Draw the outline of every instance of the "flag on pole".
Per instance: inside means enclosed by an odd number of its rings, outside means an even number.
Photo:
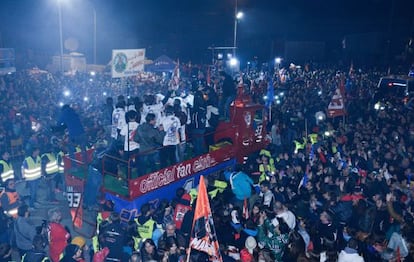
[[[194,249],[208,254],[210,261],[218,262],[222,262],[222,258],[219,249],[219,244],[217,238],[210,206],[207,192],[203,176],[201,176],[199,185],[198,196],[196,204],[194,217],[192,227],[190,242],[187,261],[189,261],[189,257],[192,249]]]
[[[244,201],[242,215],[243,213],[243,218],[247,220],[248,218],[249,220],[249,210],[248,205],[248,201],[245,197]]]
[[[334,95],[332,97],[330,102],[328,106],[328,117],[334,118],[332,117],[334,117],[347,115],[346,114],[344,102],[343,95],[340,90],[340,88],[337,88],[335,91]]]
[[[210,85],[211,81],[211,70],[210,72],[211,68],[212,67],[208,66],[207,71],[207,84]]]
[[[266,99],[266,104],[265,102],[266,107],[270,108],[272,105],[274,97],[274,91],[273,82],[271,78],[269,78],[267,90]]]
[[[179,58],[176,63],[176,65],[173,72],[172,79],[173,79],[175,84],[178,85],[179,85],[180,79],[180,63]]]

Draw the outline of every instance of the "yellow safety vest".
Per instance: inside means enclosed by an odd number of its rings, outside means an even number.
[[[271,158],[271,154],[270,151],[263,149],[262,149],[259,154],[260,156],[264,155],[270,158]]]
[[[306,139],[305,142],[302,143],[296,140],[294,140],[295,146],[295,150],[296,152],[301,149],[304,149],[306,145]]]
[[[219,180],[215,180],[214,183],[214,187],[217,188],[220,193],[224,192],[224,191],[227,187],[228,183],[227,185],[227,182]]]
[[[5,192],[4,188],[0,193],[0,199],[3,195],[3,194],[7,195],[8,201],[9,206],[15,206],[8,210],[4,210],[4,213],[15,218],[17,218],[18,212],[18,206],[15,205],[17,205],[19,200],[19,196],[17,192]],[[1,207],[1,202],[0,205]]]
[[[213,199],[217,196],[217,194],[219,191],[218,187],[217,189],[216,187],[215,189],[208,192],[208,194],[212,200]]]
[[[148,239],[152,238],[154,227],[155,221],[151,219],[150,219],[147,221],[142,225],[139,223],[137,218],[136,217],[135,221],[137,224],[137,228],[138,232],[142,239]]]
[[[14,172],[13,167],[11,163],[10,164],[3,160],[0,160],[0,164],[3,165],[3,173],[1,173],[1,180],[3,183],[9,179],[14,179]]]
[[[311,142],[312,145],[318,142],[318,134],[314,133],[310,134],[307,136],[310,138]]]
[[[57,156],[57,162],[58,168],[58,172],[62,174],[64,173],[64,153],[61,151],[60,151]]]
[[[57,160],[54,154],[50,153],[45,153],[47,154],[42,155],[42,157],[45,156],[47,157],[49,161],[48,162],[46,165],[45,171],[47,175],[49,175],[57,173],[59,171],[59,167],[57,161]]]
[[[35,160],[30,156],[28,157],[26,157],[24,161],[26,161],[27,165],[27,170],[23,165],[22,170],[22,174],[23,178],[29,181],[35,180],[40,178],[41,176],[41,160],[40,156],[37,156]]]
[[[99,245],[99,241],[98,236],[100,232],[99,231],[100,224],[104,221],[108,220],[106,219],[104,219],[102,215],[102,212],[98,212],[96,220],[97,221],[96,226],[96,233],[92,238],[92,244],[94,251],[94,253],[98,252],[100,249]]]
[[[198,194],[197,188],[192,188],[189,192],[188,194],[191,196],[191,203],[193,203],[193,201],[197,198]]]
[[[274,164],[270,164],[270,162],[267,166],[268,168],[266,171],[264,165],[262,164],[259,165],[259,171],[261,174],[259,178],[259,183],[260,183],[265,180],[266,180],[267,172],[274,173],[276,172],[276,168],[275,168]]]

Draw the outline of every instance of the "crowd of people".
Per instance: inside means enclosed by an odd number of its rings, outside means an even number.
[[[265,104],[264,98],[270,81],[278,98],[269,103],[271,120],[267,127],[271,143],[269,147],[252,156],[246,164],[237,166],[234,171],[207,176],[207,182],[214,223],[222,257],[226,261],[413,261],[412,246],[414,242],[412,181],[414,128],[412,111],[398,98],[389,98],[388,105],[380,110],[374,109],[372,98],[378,79],[386,73],[378,70],[345,70],[308,65],[302,68],[294,67],[266,72],[251,70],[233,79],[223,71],[208,76],[201,71],[194,78],[174,77],[167,81],[162,75],[150,80],[134,79],[123,82],[111,80],[108,76],[79,74],[72,76],[20,73],[0,78],[0,89],[5,95],[1,97],[0,126],[2,157],[3,163],[12,163],[9,155],[10,141],[22,138],[26,164],[21,173],[16,169],[13,179],[3,179],[7,194],[2,194],[2,209],[16,210],[14,223],[10,224],[5,215],[1,237],[3,261],[9,261],[7,256],[11,245],[19,251],[21,256],[39,252],[53,261],[90,261],[93,256],[105,256],[108,261],[185,261],[191,235],[196,193],[179,190],[173,201],[161,201],[158,206],[142,205],[138,218],[125,224],[108,203],[99,211],[97,231],[92,249],[78,238],[71,239],[69,232],[60,224],[61,214],[56,210],[50,210],[46,231],[53,227],[56,238],[42,237],[42,229],[20,230],[30,226],[30,208],[36,208],[36,199],[30,198],[27,206],[17,199],[12,203],[14,180],[26,179],[35,196],[37,174],[31,179],[30,166],[37,161],[42,171],[40,175],[44,177],[53,159],[46,155],[61,150],[71,155],[80,144],[80,151],[97,142],[108,152],[114,152],[121,158],[129,160],[139,153],[136,165],[146,172],[182,161],[185,157],[187,144],[191,144],[191,154],[201,154],[207,151],[208,142],[203,136],[216,127],[220,117],[224,122],[228,117],[228,108],[236,93],[236,86],[243,85],[257,102]],[[326,110],[335,90],[342,84],[347,113],[344,117],[316,119],[315,114]],[[192,250],[189,261],[209,261],[206,254]],[[88,208],[96,203],[97,187],[91,186],[91,197],[85,196]],[[64,184],[55,178],[52,188]],[[2,162],[2,177],[7,170]],[[89,172],[101,172],[92,166]],[[12,243],[13,235],[17,237],[16,245]],[[44,251],[47,243],[49,247],[49,255]]]

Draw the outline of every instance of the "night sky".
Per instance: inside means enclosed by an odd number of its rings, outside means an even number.
[[[93,42],[93,7],[96,11],[97,17],[98,63],[106,63],[110,58],[112,49],[133,48],[146,48],[148,57],[153,59],[164,53],[174,59],[178,58],[200,62],[209,62],[211,54],[207,47],[212,46],[232,46],[233,42],[234,14],[235,0],[99,0],[62,0],[63,39],[74,38],[79,44],[76,51],[86,54],[89,62],[92,58]],[[290,0],[286,1],[272,0],[238,0],[239,10],[244,12],[244,18],[238,23],[238,44],[240,56],[249,57],[255,55],[264,58],[279,54],[283,41],[324,41],[332,48],[340,48],[343,36],[370,33],[382,33],[402,43],[414,34],[414,0]],[[59,54],[59,32],[57,0],[0,0],[0,47],[14,47],[17,52],[29,49],[39,52],[54,54]]]

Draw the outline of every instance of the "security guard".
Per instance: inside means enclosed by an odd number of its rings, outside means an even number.
[[[312,145],[317,143],[318,141],[318,137],[320,136],[316,133],[312,133],[308,135],[308,136],[310,140]]]
[[[24,159],[21,170],[22,170],[22,178],[26,180],[29,186],[30,190],[30,194],[31,198],[29,203],[30,207],[34,208],[34,204],[36,200],[37,191],[39,184],[39,183],[41,176],[41,157],[39,156],[40,152],[40,151],[39,147],[34,147],[32,151],[32,154]]]
[[[0,165],[1,183],[3,183],[9,179],[14,179],[14,172],[12,164],[9,160],[10,156],[10,155],[7,151],[3,151],[1,154]]]
[[[155,229],[156,222],[152,219],[151,215],[150,204],[146,203],[142,205],[141,209],[141,213],[137,218],[136,216],[135,221],[137,224],[137,230],[142,241],[143,241],[150,238],[152,239],[153,233]]]
[[[51,149],[52,145],[48,145],[50,146],[47,146],[47,150],[42,154],[41,159],[42,174],[46,180],[47,185],[48,189],[48,200],[52,202],[57,202],[56,198],[55,197],[55,190],[54,190],[56,182],[56,177],[59,171],[59,166],[57,160],[56,154]]]
[[[260,151],[261,163],[259,166],[260,177],[259,178],[259,183],[267,179],[275,174],[276,170],[274,162],[274,160],[271,156],[271,155],[270,151],[264,149]]]
[[[301,150],[305,149],[307,144],[307,140],[306,137],[302,138],[301,141],[295,140],[294,139],[295,147],[295,151],[293,152],[298,153],[300,149]]]
[[[92,238],[92,244],[94,253],[99,252],[100,248],[98,237],[101,232],[101,228],[105,226],[105,225],[109,223],[109,218],[114,208],[114,204],[111,200],[106,200],[102,207],[102,210],[97,213],[96,222],[96,233]]]
[[[15,182],[14,179],[8,179],[5,183],[5,187],[4,191],[0,193],[0,200],[1,206],[6,214],[12,217],[17,217],[17,213],[18,209],[21,204],[19,195],[16,190],[15,186]]]
[[[217,179],[214,178],[214,176],[208,176],[204,178],[208,179],[207,180],[208,185],[207,189],[209,197],[212,199],[214,199],[219,193],[223,193],[227,186],[227,182]]]

